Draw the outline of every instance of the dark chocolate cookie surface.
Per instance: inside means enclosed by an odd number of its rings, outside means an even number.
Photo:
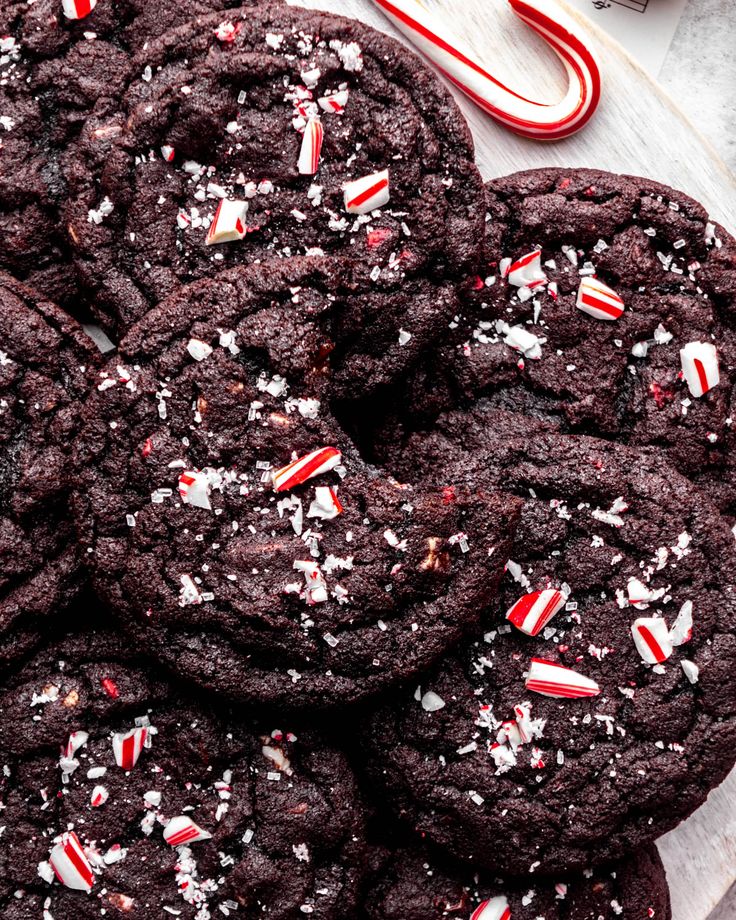
[[[71,492],[70,444],[79,422],[79,401],[85,395],[88,376],[98,352],[79,326],[62,311],[7,275],[0,274],[0,665],[17,658],[48,628],[48,619],[73,601],[83,580],[68,506]]]
[[[227,24],[216,14],[175,30],[138,53],[118,112],[89,119],[67,165],[73,193],[68,210],[68,227],[76,252],[76,262],[101,318],[123,330],[182,283],[266,258],[322,253],[348,255],[362,277],[381,289],[400,288],[405,276],[459,277],[476,268],[481,249],[484,206],[481,180],[474,165],[471,134],[453,100],[431,72],[406,47],[356,21],[319,12],[276,5],[229,13]]]
[[[398,810],[418,829],[459,856],[489,868],[519,873],[554,873],[621,857],[666,831],[697,808],[732,767],[736,724],[736,596],[732,576],[735,537],[707,497],[661,461],[661,456],[582,436],[567,436],[517,415],[476,411],[441,418],[435,434],[411,441],[404,468],[415,475],[432,470],[436,482],[492,483],[526,499],[497,604],[487,610],[484,632],[419,681],[421,689],[380,710],[372,726],[373,771]]]
[[[499,407],[553,420],[565,431],[585,433],[635,445],[657,447],[674,467],[710,492],[724,511],[736,513],[736,444],[733,431],[736,376],[736,240],[709,220],[704,208],[685,195],[650,180],[590,170],[543,169],[516,174],[487,183],[486,266],[447,340],[412,379],[406,424],[430,423],[437,412],[464,405],[483,395]]]
[[[309,731],[293,733],[288,726],[244,724],[236,714],[193,699],[156,676],[154,668],[132,656],[127,643],[109,634],[75,635],[38,656],[0,690],[0,744],[4,769],[0,781],[4,833],[0,840],[0,909],[7,920],[52,916],[59,919],[107,917],[136,920],[171,915],[193,920],[234,914],[291,920],[307,915],[331,920],[347,920],[356,916],[364,850],[362,807],[354,778],[345,758]]]
[[[97,105],[105,112],[115,107],[135,53],[149,41],[198,16],[228,6],[227,0],[180,0],[168,3],[147,3],[140,0],[42,0],[5,0],[0,6],[0,234],[4,243],[0,251],[0,267],[30,282],[47,296],[73,309],[79,302],[66,234],[60,223],[59,210],[67,195],[62,159],[66,145]]]
[[[471,872],[438,863],[436,855],[417,846],[394,850],[381,865],[364,904],[367,920],[468,920],[558,920],[657,920],[671,920],[669,889],[663,866],[655,847],[644,848],[636,856],[609,869],[603,869],[573,878],[561,877],[557,882],[547,879],[537,879],[521,886],[518,882],[505,883],[490,876],[474,877]]]
[[[477,620],[480,605],[494,595],[518,512],[517,499],[461,488],[451,498],[439,488],[405,487],[363,461],[331,414],[329,398],[347,373],[352,391],[369,384],[372,364],[358,330],[361,294],[335,292],[333,260],[294,259],[225,273],[215,280],[198,282],[146,317],[121,343],[120,353],[104,370],[84,412],[84,429],[77,444],[78,485],[76,497],[79,527],[98,591],[122,615],[134,637],[187,678],[239,699],[320,707],[362,698],[432,662]],[[389,372],[381,359],[375,372]]]

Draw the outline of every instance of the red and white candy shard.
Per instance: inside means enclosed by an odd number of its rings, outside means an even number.
[[[116,764],[124,770],[132,770],[135,766],[143,749],[149,730],[145,727],[137,727],[125,733],[117,733],[113,735],[112,743]]]
[[[531,663],[526,681],[527,689],[548,697],[572,698],[591,697],[600,694],[600,688],[596,682],[573,670],[547,660],[534,658]]]
[[[649,664],[656,664],[664,662],[671,656],[673,649],[666,622],[661,617],[653,617],[649,618],[640,618],[634,621],[631,628],[632,636],[637,649],[643,661]]]
[[[688,642],[692,638],[693,616],[692,618],[693,604],[689,600],[684,602],[669,633],[669,637],[670,641],[673,646],[679,646]]]
[[[308,605],[327,602],[328,598],[327,583],[317,561],[295,560],[293,565],[294,569],[303,573],[306,585],[306,601]]]
[[[720,377],[718,357],[716,347],[711,343],[696,341],[686,344],[680,351],[682,371],[692,397],[700,397],[719,384]]]
[[[344,110],[347,104],[349,95],[348,90],[340,90],[330,95],[321,97],[317,101],[321,109],[328,113],[341,114]]]
[[[92,807],[100,807],[109,799],[109,792],[106,787],[97,784],[92,791],[90,803]]]
[[[593,277],[586,277],[581,280],[577,296],[576,305],[578,309],[595,318],[610,321],[617,320],[624,313],[624,301],[612,289],[599,280]]]
[[[58,880],[64,885],[72,889],[89,892],[94,885],[94,873],[77,836],[74,832],[66,832],[61,836],[61,841],[52,848],[49,857],[49,862]]]
[[[629,578],[627,585],[627,589],[628,601],[632,606],[646,609],[650,603],[658,600],[666,594],[666,589],[663,588],[655,589],[650,588],[637,578]]]
[[[192,819],[184,815],[180,815],[171,819],[164,828],[163,835],[166,842],[173,847],[210,839],[212,834],[198,826]]]
[[[219,203],[206,237],[205,244],[211,245],[240,240],[245,237],[247,230],[245,219],[248,208],[248,201],[222,199]]]
[[[507,898],[504,896],[497,896],[481,903],[471,915],[470,920],[511,920],[511,913]]]
[[[68,740],[63,752],[65,757],[71,759],[79,748],[80,748],[87,743],[89,737],[88,733],[83,731],[75,731],[70,734]]]
[[[97,0],[62,0],[62,9],[64,14],[68,19],[75,20],[83,19],[91,13],[95,8],[97,4]]]
[[[274,472],[272,479],[274,491],[279,492],[291,489],[313,477],[320,475],[333,469],[340,464],[342,454],[338,450],[332,447],[323,447],[293,461],[289,464]]]
[[[175,147],[168,145],[163,145],[160,149],[161,154],[163,159],[168,162],[173,162],[175,155]]]
[[[311,118],[307,123],[303,134],[298,163],[298,172],[303,175],[314,175],[318,169],[324,134],[324,129],[319,119]]]
[[[506,613],[506,619],[522,632],[531,636],[536,636],[549,621],[564,605],[566,601],[565,596],[557,589],[546,589],[541,591],[530,593],[520,598]]]
[[[345,208],[349,213],[362,214],[368,213],[387,204],[389,200],[389,174],[387,169],[346,183],[344,187],[344,202]]]
[[[534,250],[511,262],[508,268],[506,279],[512,286],[533,288],[546,283],[548,279],[541,266],[541,250]]]
[[[179,476],[178,488],[180,496],[185,503],[196,507],[211,510],[212,507],[209,498],[209,485],[206,473],[199,471],[185,471]]]
[[[319,486],[315,488],[315,497],[311,503],[307,515],[308,518],[317,518],[323,520],[330,520],[336,517],[343,512],[343,507],[338,498],[335,490],[330,487],[324,486]]]

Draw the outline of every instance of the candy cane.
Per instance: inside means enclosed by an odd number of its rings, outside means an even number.
[[[62,835],[60,842],[53,847],[49,856],[49,862],[59,882],[69,888],[89,892],[94,885],[94,874],[77,835],[73,832],[67,832]]]
[[[686,344],[680,351],[682,371],[691,394],[697,398],[702,396],[720,382],[719,365],[716,347],[711,343],[695,341]]]
[[[547,660],[534,658],[531,663],[526,682],[527,689],[549,697],[574,698],[597,696],[600,692],[600,688],[596,682],[570,669]]]
[[[534,250],[514,260],[502,260],[500,266],[502,273],[510,284],[517,287],[526,287],[533,288],[546,283],[548,279],[541,266],[541,250]]]
[[[497,896],[481,903],[472,914],[470,920],[511,920],[511,911],[506,897],[502,896]]]
[[[307,515],[308,518],[318,518],[322,520],[330,520],[336,517],[344,511],[343,507],[337,496],[336,492],[333,488],[325,486],[318,486],[315,490],[315,497],[311,503]]]
[[[578,309],[597,319],[610,321],[617,320],[624,313],[624,301],[612,289],[595,278],[588,277],[583,279],[580,284],[577,296],[576,305]]]
[[[348,102],[349,94],[349,90],[339,90],[329,95],[318,98],[318,103],[321,109],[327,113],[338,114],[342,114]]]
[[[389,184],[389,174],[387,169],[346,183],[344,187],[344,202],[345,208],[349,213],[364,214],[381,207],[388,203],[390,197]]]
[[[530,636],[536,636],[549,621],[565,605],[565,596],[559,591],[555,589],[547,589],[525,595],[515,602],[506,614],[506,618],[519,630]]]
[[[113,751],[117,765],[125,770],[132,770],[138,761],[148,734],[147,727],[137,727],[126,733],[117,733],[113,735]]]
[[[297,166],[299,173],[303,175],[314,175],[318,169],[324,134],[324,130],[319,118],[310,118],[306,125],[303,136]]]
[[[62,9],[64,14],[68,19],[75,20],[86,18],[94,9],[97,4],[97,0],[62,0]]]
[[[170,845],[174,847],[194,842],[210,839],[213,835],[200,827],[190,818],[186,816],[181,815],[171,819],[167,824],[163,831],[163,835],[166,842]]]
[[[179,493],[182,499],[186,504],[203,509],[211,510],[212,506],[209,497],[209,486],[207,474],[200,471],[185,471],[179,476],[178,489]]]
[[[561,102],[549,105],[532,101],[514,92],[490,74],[478,61],[465,44],[450,32],[443,21],[425,8],[419,0],[373,0],[404,35],[438,67],[447,78],[497,121],[516,133],[533,138],[551,140],[566,137],[581,129],[593,115],[599,103],[601,91],[600,69],[594,53],[588,46],[586,37],[574,20],[549,0],[509,0],[512,10],[548,43],[561,60],[567,72],[569,83],[567,94]]]
[[[75,731],[70,734],[67,743],[64,748],[63,751],[65,757],[71,759],[79,748],[86,744],[89,738],[88,733],[83,731]]]
[[[211,245],[241,240],[246,234],[247,230],[245,222],[248,205],[247,201],[221,199],[214,216],[205,240],[206,245]]]
[[[274,490],[277,492],[289,490],[311,478],[334,469],[341,462],[341,453],[333,447],[324,447],[300,458],[275,472],[272,478]]]
[[[673,647],[667,625],[663,618],[656,617],[640,618],[634,621],[631,627],[632,636],[637,649],[643,661],[649,664],[659,664],[668,659],[673,654]]]

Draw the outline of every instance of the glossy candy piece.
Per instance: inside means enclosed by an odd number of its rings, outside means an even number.
[[[113,735],[113,751],[117,765],[125,770],[133,770],[140,756],[148,736],[148,729],[142,726],[132,729],[126,733],[117,733]]]
[[[534,658],[531,663],[526,681],[527,689],[548,697],[571,698],[593,697],[600,693],[600,688],[596,682],[573,670],[547,660]]]
[[[632,636],[637,649],[643,661],[649,664],[656,664],[664,662],[672,655],[673,648],[668,627],[664,619],[660,617],[643,617],[634,621],[631,628]]]
[[[60,841],[52,849],[49,856],[49,862],[59,882],[65,886],[74,890],[90,892],[94,884],[94,874],[77,835],[72,831],[63,834]]]
[[[74,20],[79,20],[87,17],[95,8],[97,4],[97,0],[61,0],[61,4],[63,12],[67,19]]]
[[[617,320],[624,313],[624,302],[612,289],[597,279],[592,277],[582,278],[577,295],[576,305],[578,309],[597,319],[609,321]]]
[[[320,475],[333,469],[341,462],[341,453],[334,447],[323,447],[300,458],[274,472],[272,481],[275,492],[287,491],[315,476]]]
[[[209,839],[212,837],[212,834],[203,829],[187,816],[181,815],[173,818],[168,822],[163,831],[163,835],[166,842],[173,847],[180,846]]]
[[[511,913],[507,898],[504,896],[497,896],[490,899],[483,901],[474,911],[471,915],[470,920],[511,920]]]
[[[311,118],[307,123],[303,134],[298,163],[298,172],[303,175],[314,175],[318,169],[324,134],[324,129],[319,119]]]
[[[692,396],[699,398],[719,384],[720,377],[718,357],[716,347],[711,343],[694,341],[686,344],[680,351],[682,372]]]
[[[344,202],[345,208],[349,213],[362,214],[368,213],[387,204],[390,198],[389,185],[389,175],[388,170],[383,170],[344,184]]]
[[[244,238],[247,232],[245,219],[249,203],[245,201],[222,199],[219,203],[206,237],[206,245],[211,245],[240,240]]]
[[[566,600],[564,595],[557,589],[546,589],[522,596],[506,613],[506,619],[522,632],[530,636],[536,636],[552,618],[564,605]]]

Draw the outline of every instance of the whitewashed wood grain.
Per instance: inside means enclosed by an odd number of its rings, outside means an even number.
[[[616,44],[568,6],[566,10],[587,28],[600,54],[604,78],[604,95],[599,112],[583,132],[552,145],[518,138],[498,126],[459,93],[454,93],[474,132],[478,165],[485,177],[499,176],[522,169],[551,165],[596,167],[650,177],[683,190],[704,204],[714,218],[733,230],[736,226],[736,181],[708,143],[701,137],[665,92]],[[736,770],[698,812],[659,842],[673,896],[673,920],[706,920],[736,878]],[[452,29],[474,48],[489,69],[515,89],[541,101],[560,99],[564,86],[564,69],[546,46],[513,16],[504,0],[424,0],[452,23]],[[369,0],[299,0],[300,4],[352,16],[404,40]]]

